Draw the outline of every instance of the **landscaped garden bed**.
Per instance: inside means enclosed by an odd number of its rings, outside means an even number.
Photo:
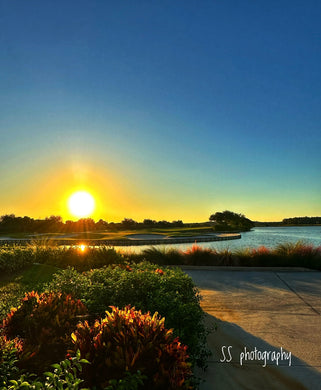
[[[308,267],[314,269],[321,269],[321,249],[300,243],[280,245],[274,249],[261,248],[236,251],[205,249],[195,245],[185,252],[172,249],[151,248],[139,254],[118,252],[111,248],[70,247],[66,248],[40,246],[20,247],[1,247],[0,252],[0,316],[3,323],[0,333],[0,389],[112,389],[185,389],[195,387],[197,382],[193,376],[194,366],[205,367],[208,354],[205,343],[207,333],[203,322],[204,316],[200,306],[200,295],[191,278],[175,265],[256,266]]]
[[[25,294],[18,306],[5,316],[1,331],[0,379],[3,389],[32,389],[55,388],[51,381],[61,382],[62,389],[88,388],[93,389],[180,389],[193,388],[196,382],[192,374],[194,365],[204,367],[207,355],[205,346],[206,332],[203,321],[203,313],[199,304],[200,296],[191,279],[179,269],[160,268],[147,262],[136,264],[126,264],[114,265],[82,272],[69,268],[54,274],[50,282],[42,285],[43,293],[33,292]],[[51,373],[51,364],[55,364]],[[36,374],[34,378],[28,374]]]

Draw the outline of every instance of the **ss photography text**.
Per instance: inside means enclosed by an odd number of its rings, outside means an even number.
[[[268,361],[275,363],[278,367],[279,362],[288,361],[288,365],[291,366],[291,362],[292,356],[291,352],[284,351],[282,347],[278,350],[267,351],[263,350],[259,350],[255,347],[252,349],[248,349],[245,346],[243,350],[239,354],[239,360],[241,367],[245,363],[249,361],[262,361],[262,367],[266,367]],[[223,345],[221,349],[221,353],[222,357],[219,362],[225,363],[230,363],[233,359],[232,352],[233,346],[230,345],[228,346]]]

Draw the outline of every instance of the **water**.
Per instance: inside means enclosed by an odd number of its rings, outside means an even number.
[[[235,240],[210,242],[198,243],[197,245],[204,248],[209,248],[222,249],[227,248],[233,251],[234,250],[246,248],[256,248],[262,246],[269,248],[273,248],[279,244],[286,243],[295,243],[299,241],[316,246],[321,246],[321,226],[296,226],[294,227],[257,227],[248,232],[241,233],[242,238]],[[125,251],[138,253],[151,246],[138,246],[136,247],[133,246],[129,247],[115,247],[116,250],[120,249]],[[184,251],[192,246],[194,244],[171,244],[166,246],[166,248],[172,248]],[[165,247],[165,245],[159,245],[156,247]]]

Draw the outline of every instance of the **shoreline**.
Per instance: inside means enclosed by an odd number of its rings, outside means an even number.
[[[130,239],[113,240],[109,240],[101,239],[103,240],[87,239],[49,239],[48,241],[54,244],[63,246],[64,245],[74,246],[83,244],[93,246],[130,246],[153,245],[165,245],[187,243],[210,242],[241,239],[241,233],[222,233],[218,234],[189,237],[177,237],[173,238],[165,236],[162,238],[152,238],[154,237],[147,238],[145,234],[145,238],[134,238],[132,234]],[[0,239],[0,245],[25,245],[35,243],[38,241],[34,239],[25,239],[7,238],[4,240]],[[38,240],[40,244],[43,241]]]

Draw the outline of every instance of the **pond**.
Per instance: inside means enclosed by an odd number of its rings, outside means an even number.
[[[207,248],[214,248],[218,249],[229,248],[231,251],[244,248],[256,248],[262,246],[269,248],[273,248],[279,244],[286,243],[295,243],[299,241],[316,246],[321,246],[321,226],[295,226],[291,227],[257,227],[248,232],[241,233],[242,238],[237,240],[197,243],[200,247]],[[120,250],[138,253],[151,246],[141,246],[137,247],[132,246],[128,247],[115,247],[116,250]],[[191,247],[194,244],[171,244],[166,246],[166,248],[172,248],[180,250],[185,250]],[[165,247],[165,245],[158,245],[158,247]]]

